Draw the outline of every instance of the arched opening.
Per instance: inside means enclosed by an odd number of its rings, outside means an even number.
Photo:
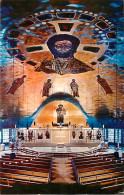
[[[51,127],[52,125],[52,121],[54,124],[57,123],[57,114],[56,110],[59,104],[60,104],[60,100],[56,100],[52,102],[43,107],[42,109],[36,117],[35,119],[35,127],[39,127],[41,123],[42,124],[44,128],[45,128],[48,123]],[[61,100],[61,103],[66,111],[64,115],[64,124],[69,124],[69,122],[72,126],[72,124],[76,124],[76,128],[77,126],[78,128],[81,123],[83,125],[83,127],[87,127],[87,122],[84,116],[81,111],[77,106],[72,103],[71,103],[68,101]],[[34,123],[32,123],[32,128],[34,124]]]
[[[33,114],[31,118],[32,118],[32,123],[34,119],[35,120],[37,116],[45,106],[48,106],[49,108],[47,111],[49,112],[48,110],[50,109],[51,111],[51,115],[52,115],[54,111],[55,113],[55,108],[53,108],[53,104],[52,103],[50,107],[50,103],[52,102],[56,102],[55,105],[56,107],[59,102],[60,104],[60,100],[61,101],[65,102],[66,106],[68,101],[68,111],[69,109],[72,104],[73,109],[76,109],[80,111],[80,113],[82,113],[85,123],[86,125],[86,121],[88,122],[87,120],[89,117],[80,104],[80,102],[75,98],[71,95],[66,93],[55,93],[57,94],[53,94],[50,96],[44,101],[42,103],[39,107]],[[70,107],[69,105],[69,103],[71,103]],[[50,117],[54,118],[54,116],[52,116]],[[48,105],[49,103],[49,107]],[[76,116],[76,113],[75,114]]]

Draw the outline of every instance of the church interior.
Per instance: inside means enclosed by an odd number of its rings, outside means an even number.
[[[91,0],[87,1],[83,0],[1,0],[1,23],[0,46],[1,50],[0,59],[0,154],[0,190],[1,194],[119,194],[124,193],[124,59],[123,14],[123,0]]]

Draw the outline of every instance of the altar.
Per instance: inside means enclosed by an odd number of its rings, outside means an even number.
[[[69,128],[53,128],[52,131],[52,137],[51,142],[54,143],[70,143],[70,132]]]

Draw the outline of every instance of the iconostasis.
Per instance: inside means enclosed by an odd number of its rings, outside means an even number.
[[[83,123],[84,127],[95,126],[101,126],[104,124],[111,127],[115,125],[121,128],[123,123],[124,113],[123,95],[124,90],[123,83],[124,74],[123,59],[123,52],[122,21],[121,17],[122,3],[120,0],[119,5],[112,1],[108,1],[108,5],[104,4],[104,11],[106,6],[110,6],[115,15],[110,14],[110,16],[99,9],[95,8],[93,3],[93,9],[90,3],[83,5],[82,1],[77,2],[64,1],[65,7],[55,1],[38,1],[39,8],[31,0],[30,5],[32,9],[24,6],[25,14],[11,12],[16,8],[11,1],[2,2],[2,11],[1,48],[2,52],[1,57],[1,108],[0,112],[2,125],[9,128],[13,125],[17,125],[21,127],[32,126],[38,127],[41,122],[45,128],[47,124],[57,123],[58,122],[75,124],[78,125]],[[62,113],[64,107],[66,113]],[[59,107],[59,113],[56,111]],[[63,117],[61,122],[61,117]]]

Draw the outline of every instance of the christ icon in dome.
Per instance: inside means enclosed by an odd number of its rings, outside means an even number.
[[[85,72],[94,70],[92,68],[81,61],[75,58],[74,55],[75,54],[80,43],[79,39],[76,37],[71,35],[65,34],[58,34],[60,35],[55,35],[49,38],[48,42],[47,40],[47,45],[49,49],[53,55],[54,59],[52,60],[46,60],[45,58],[41,64],[35,71],[39,72],[42,71],[48,73],[57,73],[61,75],[70,74],[76,74]]]

